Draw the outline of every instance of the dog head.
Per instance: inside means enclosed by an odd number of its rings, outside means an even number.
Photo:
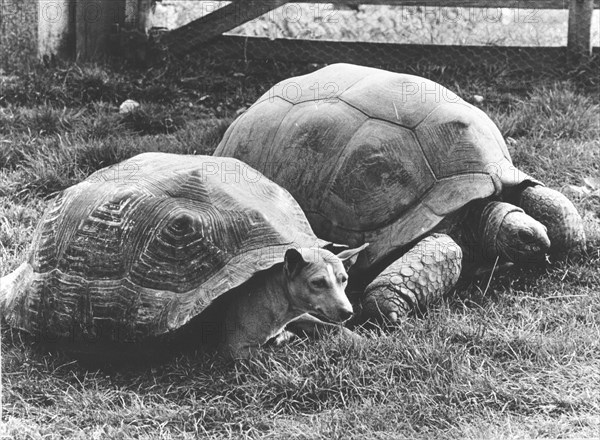
[[[290,249],[286,252],[283,269],[292,307],[305,313],[310,313],[323,320],[337,323],[345,321],[351,317],[354,311],[345,293],[348,278],[347,271],[356,260],[359,252],[367,246],[366,244],[358,248],[346,250],[337,255],[320,248],[312,248]]]

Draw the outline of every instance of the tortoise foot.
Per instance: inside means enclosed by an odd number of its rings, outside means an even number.
[[[424,312],[428,306],[437,301],[451,289],[457,281],[461,271],[462,249],[446,234],[433,234],[422,240],[408,252],[389,266],[371,283],[367,286],[363,303],[363,312],[366,318],[396,322],[402,317],[412,312]]]

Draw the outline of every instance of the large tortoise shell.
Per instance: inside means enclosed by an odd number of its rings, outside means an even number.
[[[448,214],[457,210],[473,199],[499,194],[503,188],[531,179],[513,166],[505,143],[497,127],[484,113],[444,87],[425,78],[348,64],[334,64],[309,74],[282,81],[266,93],[228,129],[214,155],[235,157],[247,163],[290,191],[302,207],[318,237],[355,246],[369,241],[364,262],[372,264],[431,230]]]
[[[217,297],[246,281],[256,273],[283,261],[286,248],[320,245],[300,207],[287,191],[236,159],[156,153],[145,153],[97,172],[84,181],[61,192],[50,204],[36,230],[27,260],[16,276],[4,278],[5,320],[12,326],[48,336],[112,340],[137,340],[176,329],[201,312]]]

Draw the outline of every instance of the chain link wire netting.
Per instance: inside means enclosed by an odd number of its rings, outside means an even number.
[[[37,35],[38,31],[37,24],[38,3],[34,1],[25,2],[17,0],[0,0],[0,48],[2,48],[2,55],[8,59],[0,61],[9,62],[27,57],[33,57],[37,49]]]
[[[411,66],[413,71],[420,64],[444,66],[459,65],[466,68],[497,69],[538,72],[545,75],[564,75],[567,64],[567,50],[568,10],[492,8],[466,8],[431,6],[347,5],[288,3],[203,44],[197,48],[196,55],[210,58],[269,59],[294,62],[321,63],[347,62],[380,67]],[[163,0],[155,6],[154,27],[165,29],[176,29],[223,6],[229,2]],[[593,13],[592,44],[597,47],[600,43],[600,18],[597,10]]]

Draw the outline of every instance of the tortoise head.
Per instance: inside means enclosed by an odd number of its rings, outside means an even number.
[[[305,313],[310,313],[325,321],[342,322],[350,318],[353,313],[352,307],[345,293],[348,277],[346,270],[356,261],[358,254],[365,246],[359,248],[344,251],[337,256],[325,249],[315,248],[289,249],[285,254],[284,271],[291,303],[293,307]]]
[[[564,195],[558,191],[540,185],[527,187],[520,192],[518,203],[526,212],[547,226],[551,245],[550,254],[565,254],[585,248],[586,239],[583,220],[573,203]]]
[[[550,248],[550,241],[548,237],[547,230],[544,225],[525,213],[522,209],[512,204],[501,202],[491,202],[484,208],[481,219],[481,234],[482,244],[490,257],[499,256],[515,263],[524,263],[542,260]]]

